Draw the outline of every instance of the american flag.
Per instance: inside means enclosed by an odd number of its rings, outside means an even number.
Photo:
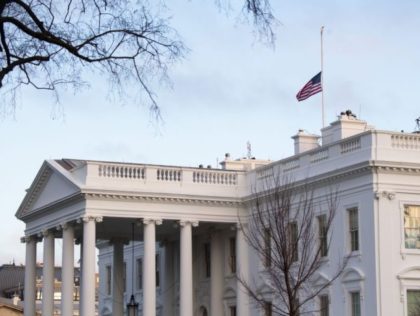
[[[320,72],[316,75],[307,83],[305,85],[297,94],[296,97],[298,101],[302,101],[310,97],[311,96],[316,94],[322,91],[321,76],[321,72]]]

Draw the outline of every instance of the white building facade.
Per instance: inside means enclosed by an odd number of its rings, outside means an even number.
[[[415,316],[416,302],[420,298],[420,134],[376,130],[347,112],[323,130],[321,138],[322,146],[318,145],[320,137],[300,132],[294,136],[295,155],[276,162],[252,159],[231,160],[228,156],[222,163],[222,169],[151,165],[66,159],[45,161],[15,216],[26,223],[25,238],[26,246],[25,315],[35,315],[35,291],[36,243],[43,242],[44,264],[43,315],[50,315],[53,303],[54,238],[63,239],[63,294],[62,315],[71,315],[73,279],[74,243],[81,243],[81,272],[80,315],[89,316],[95,314],[95,266],[99,262],[99,315],[123,316],[132,292],[139,304],[139,315],[153,316],[192,315],[260,316],[265,314],[249,298],[236,276],[255,281],[258,290],[275,304],[275,297],[270,296],[270,282],[263,277],[263,265],[249,248],[238,222],[247,220],[250,210],[248,206],[258,184],[271,174],[289,178],[298,183],[311,184],[315,189],[315,199],[321,201],[318,212],[322,214],[326,206],[322,204],[332,183],[338,190],[339,206],[333,223],[332,242],[323,266],[314,278],[314,287],[330,279],[337,264],[349,257],[346,268],[337,280],[314,300],[314,304],[328,304],[328,315]],[[133,226],[134,230],[134,257],[131,246]],[[99,248],[99,259],[94,253]]]

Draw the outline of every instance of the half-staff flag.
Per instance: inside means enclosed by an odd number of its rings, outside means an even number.
[[[309,82],[305,84],[303,88],[297,93],[296,97],[298,101],[302,101],[322,91],[322,87],[321,78],[322,72],[320,72],[312,78]]]

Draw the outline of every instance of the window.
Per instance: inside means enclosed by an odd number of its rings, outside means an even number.
[[[271,251],[272,253],[271,238],[271,232],[269,228],[265,228],[264,233],[264,245],[265,249],[264,254],[265,254],[264,263],[265,267],[271,267],[272,256]]]
[[[420,206],[404,206],[404,228],[405,248],[410,249],[420,249]]]
[[[298,250],[299,252],[298,245],[298,229],[297,222],[292,222],[288,224],[289,231],[290,245],[290,249],[293,263],[294,262],[299,260],[299,255]]]
[[[156,259],[155,263],[156,279],[156,287],[159,287],[160,285],[160,258],[159,254],[156,254],[155,261]]]
[[[138,258],[136,261],[137,272],[136,277],[137,275],[136,281],[138,291],[139,290],[141,290],[143,285],[143,267],[142,258]]]
[[[229,307],[230,315],[231,316],[236,316],[236,306],[231,306]]]
[[[351,316],[361,316],[360,296],[360,292],[352,292],[351,295]]]
[[[420,290],[407,290],[407,315],[410,316],[418,316],[420,313]]]
[[[123,267],[123,291],[125,294],[126,290],[127,276],[127,267],[126,262],[124,262]]]
[[[231,273],[236,273],[236,238],[233,237],[229,239],[229,251],[230,265]]]
[[[349,231],[350,249],[350,251],[358,251],[359,249],[359,231],[358,214],[358,210],[357,208],[353,208],[348,210]]]
[[[204,246],[204,257],[205,273],[205,277],[207,278],[211,277],[211,252],[210,243],[205,243]]]
[[[324,257],[328,255],[328,248],[327,229],[327,219],[326,215],[321,215],[317,217],[318,223],[318,235],[319,241],[320,253],[319,253],[321,257]]]
[[[264,302],[264,316],[272,316],[272,303],[270,302]]]
[[[320,315],[321,316],[329,316],[329,299],[328,295],[322,295],[319,297]]]
[[[106,293],[107,295],[111,295],[111,289],[112,275],[111,266],[107,265],[109,266],[106,266]]]

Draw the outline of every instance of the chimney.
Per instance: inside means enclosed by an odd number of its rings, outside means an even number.
[[[366,121],[359,120],[350,110],[340,113],[337,120],[333,122],[328,126],[321,130],[322,134],[322,145],[326,145],[340,140],[363,132],[367,130],[371,130],[373,127],[367,125]]]
[[[304,130],[300,129],[296,135],[292,136],[292,139],[294,139],[294,154],[296,155],[306,151],[314,149],[319,147],[318,140],[320,136],[312,134],[305,133]]]

